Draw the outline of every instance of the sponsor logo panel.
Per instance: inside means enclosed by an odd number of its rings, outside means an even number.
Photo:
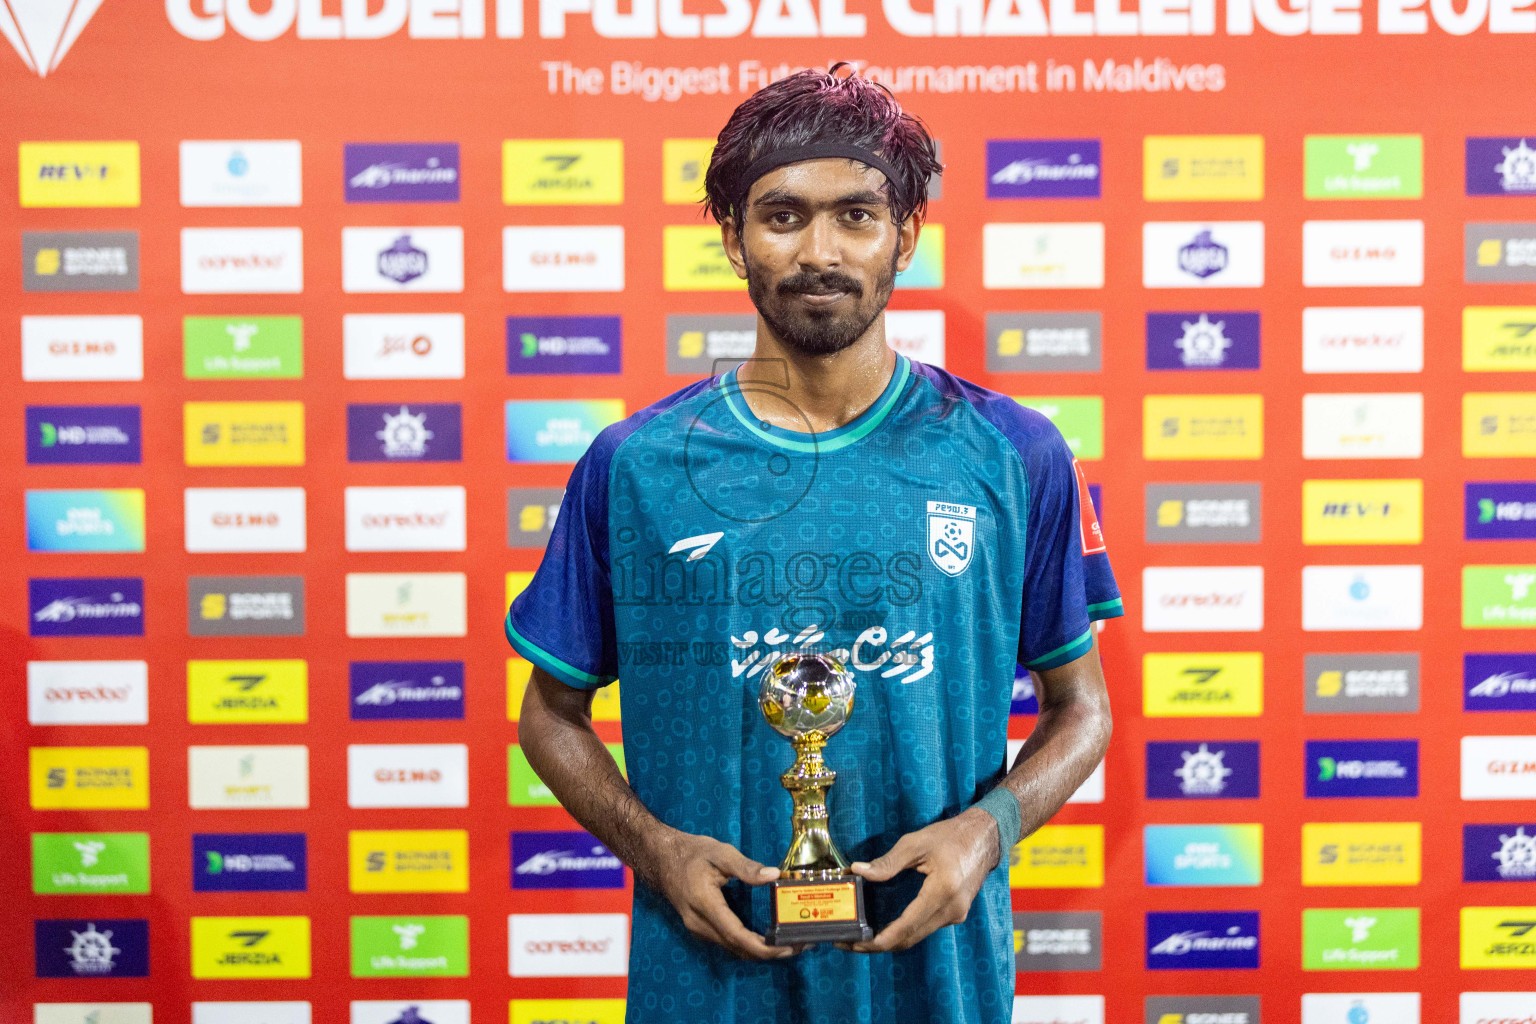
[[[1536,195],[1536,149],[1532,149],[1525,137],[1467,137],[1465,144],[1466,168],[1466,193],[1470,196]]]
[[[296,207],[302,204],[302,174],[301,143],[291,140],[183,141],[179,145],[180,202],[183,207]]]
[[[537,226],[503,228],[503,289],[512,293],[537,292],[622,292],[625,284],[625,229],[621,226]],[[711,227],[681,229],[712,234],[716,246],[720,245],[718,229]],[[664,266],[669,264],[665,242],[670,235],[664,237]],[[702,246],[705,235],[696,233],[694,241]],[[680,229],[667,227],[667,233]]]
[[[1055,971],[1100,970],[1102,965],[1102,916],[1098,911],[1088,912],[1014,912],[1013,917],[1013,934],[1017,971]]]
[[[349,831],[349,890],[355,893],[376,893],[467,892],[469,887],[468,862],[468,834],[465,830],[365,831]]]
[[[1422,199],[1423,139],[1417,135],[1348,136],[1342,135],[1308,135],[1304,141],[1304,196],[1309,199]]]
[[[296,488],[187,488],[184,493],[184,547],[190,553],[277,552],[303,552],[307,542],[305,489]]]
[[[137,464],[141,462],[142,435],[140,409],[138,405],[96,406],[29,406],[25,410],[26,462],[31,465]]]
[[[385,202],[458,202],[460,198],[460,152],[457,143],[347,143],[344,148],[344,196],[347,203]]]
[[[185,464],[189,466],[303,466],[305,458],[304,403],[278,401],[274,402],[186,402],[183,407]]]
[[[507,544],[511,548],[543,548],[550,538],[564,495],[564,488],[508,488]]]
[[[511,1024],[551,1024],[558,1021],[580,1022],[580,1024],[624,1024],[625,1010],[625,999],[513,999],[511,1003]]]
[[[463,720],[465,705],[465,669],[462,661],[354,662],[349,665],[350,706],[352,720]]]
[[[1310,393],[1303,396],[1303,454],[1306,459],[1420,458],[1423,453],[1423,393],[1379,394],[1324,394]]]
[[[1046,825],[1019,842],[1011,851],[1009,862],[1009,883],[1011,888],[1098,888],[1104,885],[1104,825]]]
[[[1199,717],[1258,716],[1263,711],[1263,656],[1261,652],[1209,653],[1148,653],[1143,656],[1144,714],[1148,717]]]
[[[1519,540],[1536,539],[1536,481],[1502,481],[1498,482],[1468,482],[1465,486],[1465,540]]]
[[[1303,544],[1313,545],[1378,544],[1419,544],[1423,534],[1423,481],[1418,479],[1380,480],[1310,480],[1303,480],[1302,496],[1303,514]]]
[[[351,551],[463,551],[466,547],[467,523],[467,491],[461,486],[434,487],[345,487],[346,550]]]
[[[1262,538],[1262,484],[1241,484],[1146,484],[1145,489],[1145,541],[1150,544],[1175,543],[1259,543]]]
[[[746,290],[746,281],[738,277],[725,252],[719,230],[713,226],[669,225],[663,227],[663,286],[665,291],[729,291]]]
[[[142,636],[144,632],[144,601],[142,578],[32,578],[28,580],[29,634],[42,637],[83,636]]]
[[[109,490],[29,490],[25,492],[25,502],[28,550],[39,552],[141,552],[145,550],[145,491],[138,489]]]
[[[1536,222],[1504,222],[1500,223],[1467,223],[1464,227],[1464,275],[1466,283],[1527,283],[1536,281]]]
[[[1424,355],[1424,320],[1422,307],[1417,306],[1383,307],[1308,307],[1303,310],[1303,368],[1305,373],[1416,373],[1422,371]]]
[[[1536,653],[1468,653],[1463,656],[1464,711],[1536,711]]]
[[[29,774],[30,806],[35,810],[105,810],[110,809],[143,810],[149,807],[148,751],[146,747],[30,747],[29,752]]]
[[[1420,1024],[1420,993],[1380,993],[1358,994],[1308,993],[1302,995],[1302,1024],[1353,1024],[1352,1019],[1364,1021],[1368,1024]]]
[[[345,314],[343,318],[343,376],[347,379],[462,379],[464,375],[464,319],[462,314]]]
[[[1259,312],[1199,311],[1195,312],[1147,312],[1146,317],[1146,366],[1152,370],[1260,369],[1260,316]]]
[[[409,917],[355,916],[350,919],[351,954],[351,973],[353,977],[464,977],[468,975],[468,917],[453,915],[427,915]]]
[[[463,229],[456,226],[432,227],[414,226],[410,227],[343,227],[342,232],[342,289],[349,294],[415,292],[460,293],[464,287]]]
[[[303,833],[242,833],[226,834],[201,833],[192,835],[192,873],[193,890],[199,892],[303,892],[307,890],[307,836]]]
[[[1536,881],[1536,823],[1526,822],[1511,824],[1463,824],[1463,882],[1523,882]]]
[[[146,919],[43,919],[34,921],[35,977],[42,979],[99,979],[149,976],[149,927]]]
[[[31,833],[32,891],[36,894],[146,894],[150,892],[150,844],[148,832],[97,833]]]
[[[466,1000],[459,1000],[367,1001],[353,1000],[350,1005],[350,1024],[470,1024],[470,1003]]]
[[[1302,825],[1302,882],[1303,886],[1418,885],[1421,880],[1422,825],[1416,822],[1320,823],[1309,822]]]
[[[1260,998],[1256,996],[1148,996],[1145,1000],[1144,1024],[1261,1024]]]
[[[1462,736],[1461,741],[1461,799],[1468,800],[1536,799],[1536,736],[1524,735],[1505,736]]]
[[[310,1002],[298,1001],[247,1002],[192,1002],[192,1024],[312,1024],[312,1011]]]
[[[554,316],[534,317],[512,316],[506,319],[507,369],[508,374],[618,374],[621,366],[622,322],[619,316]]]
[[[137,381],[143,379],[143,330],[141,316],[21,316],[22,380],[27,381]]]
[[[509,744],[508,749],[508,806],[526,807],[559,806],[559,802],[533,769],[518,744]],[[622,743],[605,743],[606,750],[614,759],[621,773],[626,773],[626,763]]]
[[[506,661],[508,713],[508,721],[518,721],[523,700],[530,677],[532,664],[520,658],[512,657]],[[604,721],[619,722],[621,718],[620,682],[616,681],[595,691],[589,711],[593,721]],[[1024,670],[1026,679],[1029,674]],[[614,745],[621,750],[621,745]]]
[[[309,978],[311,971],[311,931],[309,918],[297,916],[232,917],[192,917],[191,922],[191,972],[194,979],[266,979]]]
[[[668,138],[663,140],[662,156],[663,166],[663,202],[668,205],[685,205],[696,206],[704,197],[704,182],[716,138]]]
[[[1460,992],[1460,1024],[1529,1024],[1536,1019],[1536,1014],[1532,1014],[1532,1007],[1536,1007],[1536,991],[1504,991],[1498,992]],[[1418,1024],[1416,1017],[1410,1024]]]
[[[188,635],[195,636],[299,636],[305,632],[305,587],[303,577],[193,577],[188,578]]]
[[[1105,1024],[1105,1001],[1103,995],[1050,995],[1046,996],[1014,996],[1010,1024],[1061,1024],[1066,1021],[1075,1024]]]
[[[1305,794],[1307,798],[1409,798],[1419,796],[1419,745],[1417,740],[1308,740],[1305,746]]]
[[[1260,965],[1259,912],[1148,912],[1146,916],[1146,969],[1151,970],[1222,969],[1257,969]]]
[[[1536,565],[1471,565],[1462,567],[1462,628],[1528,628],[1536,624]]]
[[[1470,392],[1463,395],[1462,454],[1468,458],[1536,457],[1536,392],[1514,393],[1480,393]]]
[[[297,379],[303,377],[303,318],[296,316],[189,316],[183,318],[183,372],[186,379]]]
[[[303,659],[278,660],[188,660],[187,665],[188,721],[194,724],[301,723],[308,721],[308,665]]]
[[[464,636],[467,628],[467,581],[464,573],[348,573],[346,578],[347,636],[352,637],[391,637]]]
[[[33,1003],[33,1024],[152,1024],[152,1003],[115,1002],[98,1003]]]
[[[1143,436],[1144,458],[1151,460],[1199,460],[1258,459],[1263,456],[1264,414],[1264,396],[1257,394],[1221,395],[1151,395],[1143,397]]]
[[[309,807],[309,768],[308,747],[300,745],[274,745],[270,746],[189,746],[188,751],[188,806],[192,809],[252,809],[305,808]]]
[[[1419,630],[1423,623],[1423,567],[1419,565],[1344,566],[1304,566],[1302,570],[1303,629],[1309,631]]]
[[[622,139],[508,139],[502,143],[502,197],[504,205],[621,205],[624,197],[624,144]]]
[[[916,361],[938,367],[945,366],[945,313],[940,310],[888,310],[885,314],[887,344],[889,348]]]
[[[1016,402],[1045,416],[1060,431],[1076,459],[1097,460],[1103,458],[1104,445],[1103,410],[1103,398],[1098,396],[1060,396],[1026,397],[1015,396]]]
[[[1418,653],[1399,654],[1306,654],[1305,659],[1305,711],[1310,714],[1368,713],[1410,713],[1419,711],[1420,674]]]
[[[1422,220],[1347,220],[1343,221],[1307,221],[1302,225],[1303,284],[1308,287],[1420,286],[1424,278],[1424,225]]]
[[[1460,966],[1464,969],[1530,969],[1536,966],[1536,906],[1464,906],[1460,913]]]
[[[349,744],[348,749],[348,806],[358,808],[466,807],[468,803],[468,747],[463,744]]]
[[[1260,795],[1259,743],[1255,741],[1211,741],[1169,742],[1149,741],[1146,746],[1146,795],[1148,799],[1253,799]]]
[[[1144,825],[1144,859],[1146,884],[1150,886],[1256,886],[1262,883],[1263,841],[1263,826],[1258,824],[1233,824],[1225,825]]]
[[[135,292],[139,290],[140,251],[138,231],[88,232],[22,232],[22,268],[23,290],[27,292]]]
[[[983,285],[988,289],[1102,288],[1104,284],[1105,242],[1104,224],[1100,222],[1053,223],[987,223],[983,225]]]
[[[1264,571],[1262,566],[1214,566],[1210,567],[1146,567],[1143,571],[1143,630],[1150,632],[1241,632],[1262,630],[1264,622]]]
[[[1264,197],[1264,138],[1260,135],[1149,135],[1143,138],[1143,192],[1146,201],[1257,201]]]
[[[609,849],[585,831],[559,831],[555,832],[512,832],[511,837],[511,889],[570,889],[577,888],[622,889],[624,885],[624,865]]]
[[[666,318],[667,356],[667,373],[699,377],[724,371],[734,364],[751,356],[756,344],[756,316],[747,314],[669,314]]]
[[[146,661],[28,661],[27,665],[28,723],[34,725],[143,725],[148,723],[148,669]]]
[[[18,149],[19,205],[24,208],[136,207],[140,205],[140,160],[139,143],[131,141],[108,141],[104,142],[20,142]]]
[[[505,404],[505,431],[508,460],[512,462],[545,463],[573,463],[578,461],[599,431],[624,418],[624,402],[620,399],[588,399],[584,400],[508,400]]]
[[[301,228],[182,228],[181,233],[181,286],[183,294],[296,294],[303,292],[303,238]]]
[[[1260,287],[1265,283],[1265,234],[1263,221],[1236,222],[1147,222],[1143,224],[1143,285],[1147,288],[1193,288]]]
[[[986,356],[988,372],[1099,372],[1102,359],[1102,315],[1096,311],[1052,312],[988,313],[986,317]]]
[[[1048,139],[992,140],[986,141],[986,199],[1030,199],[1101,198],[1101,145],[1099,139]]]
[[[509,974],[513,977],[573,977],[622,976],[627,974],[629,918],[626,914],[513,914],[508,917],[509,951]]]
[[[1484,306],[1468,306],[1463,309],[1462,326],[1463,358],[1462,369],[1473,372],[1528,371],[1536,369],[1536,307]]]

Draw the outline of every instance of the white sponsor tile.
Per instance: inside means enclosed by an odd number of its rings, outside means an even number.
[[[302,230],[298,228],[182,228],[181,233],[181,286],[184,294],[295,294],[303,291],[303,257]]]
[[[983,225],[983,286],[989,289],[1102,288],[1104,283],[1104,224],[1096,222],[1051,223],[988,223]]]
[[[543,226],[539,227],[507,227],[503,229],[503,287],[506,292],[615,292],[624,290],[625,278],[624,228],[620,226]]]
[[[463,230],[458,226],[416,227],[345,227],[342,234],[343,291],[347,293],[383,293],[416,292],[458,293],[464,290]]]
[[[465,807],[468,803],[468,763],[467,746],[462,744],[354,744],[348,746],[348,806],[355,808],[396,808]]]
[[[1461,740],[1461,799],[1468,800],[1536,799],[1536,736],[1511,735],[1507,736],[1464,736]]]
[[[1422,371],[1424,358],[1424,320],[1422,306],[1394,307],[1308,307],[1303,310],[1303,368],[1306,373],[1416,373]]]
[[[143,380],[143,328],[140,316],[89,315],[85,316],[21,316],[22,380],[27,381],[134,381]]]
[[[296,488],[187,488],[184,493],[184,528],[185,548],[188,553],[304,552],[307,542],[305,489]]]
[[[1419,630],[1422,626],[1423,570],[1422,565],[1331,565],[1302,567],[1303,629],[1309,631]]]
[[[509,974],[514,977],[562,977],[625,976],[628,970],[629,916],[624,914],[513,914],[508,917],[509,943]]]
[[[1146,222],[1143,226],[1143,286],[1149,288],[1202,288],[1261,287],[1265,279],[1265,235],[1263,222],[1258,221],[1192,222]]]
[[[1143,571],[1143,630],[1149,632],[1217,632],[1262,630],[1264,622],[1264,569],[1259,566],[1203,566],[1199,567],[1146,567]]]
[[[308,807],[308,749],[300,745],[272,745],[268,746],[190,746],[188,752],[189,807],[193,809],[267,809]]]
[[[1303,395],[1303,456],[1308,459],[1331,459],[1420,458],[1423,453],[1423,397],[1421,393],[1368,393],[1322,394]]]
[[[349,487],[345,489],[345,543],[347,551],[463,551],[466,547],[466,489],[460,486],[434,487]]]
[[[1309,287],[1374,286],[1416,286],[1424,284],[1424,226],[1421,220],[1360,220],[1356,221],[1308,221],[1303,224],[1303,284]]]
[[[183,140],[180,144],[180,199],[182,207],[296,207],[302,203],[302,167],[300,142],[291,140]]]
[[[346,379],[462,379],[464,375],[464,318],[462,314],[348,314],[343,317],[343,374]]]
[[[148,669],[145,661],[28,661],[27,666],[28,720],[31,725],[143,725],[148,723],[147,697]]]

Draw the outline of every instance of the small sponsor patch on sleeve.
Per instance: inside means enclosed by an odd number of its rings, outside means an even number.
[[[1079,495],[1081,552],[1084,556],[1106,552],[1107,548],[1096,512],[1091,499],[1085,475],[1078,461],[1074,458],[1073,467],[1077,481]]]

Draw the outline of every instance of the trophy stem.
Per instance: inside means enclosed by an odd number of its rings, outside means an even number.
[[[792,841],[780,869],[784,877],[795,880],[825,880],[848,874],[849,863],[832,841],[828,828],[827,792],[837,775],[826,766],[821,754],[828,737],[817,729],[791,739],[798,756],[791,769],[781,775],[781,782],[793,799]]]

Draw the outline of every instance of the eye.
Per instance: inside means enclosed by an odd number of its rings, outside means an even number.
[[[780,210],[770,214],[769,221],[772,225],[785,226],[795,223],[796,218],[793,212],[786,210]]]

